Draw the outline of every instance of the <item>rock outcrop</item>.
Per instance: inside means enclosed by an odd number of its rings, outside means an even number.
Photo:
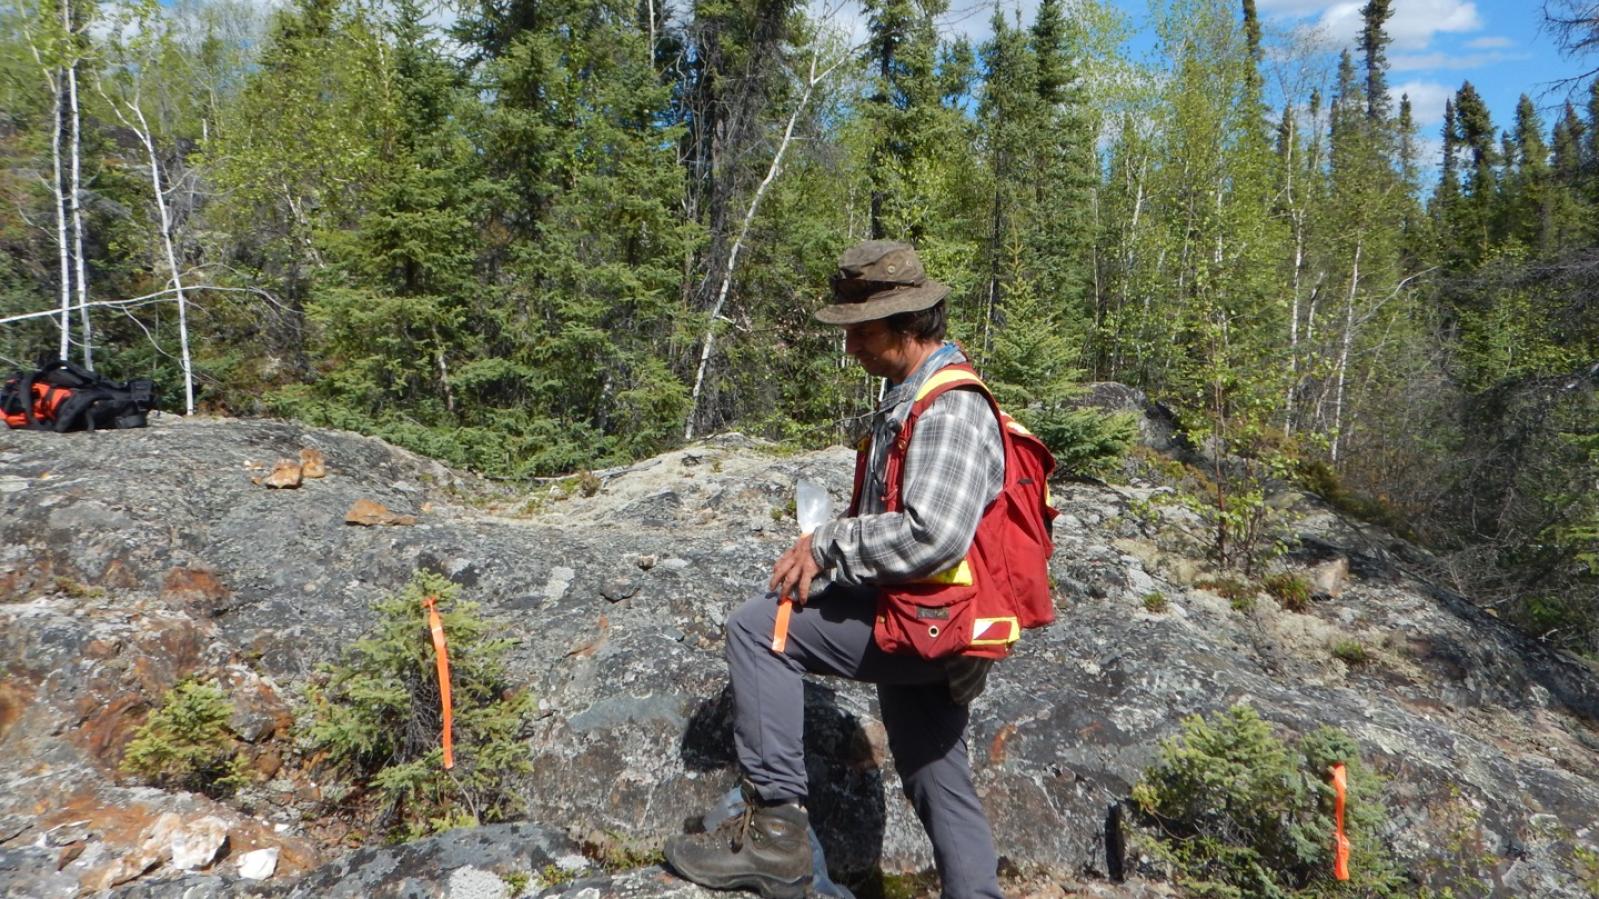
[[[0,894],[43,898],[112,889],[120,896],[333,896],[335,883],[366,883],[365,896],[700,895],[654,868],[615,871],[591,861],[618,845],[646,855],[734,780],[720,626],[797,534],[788,506],[797,477],[823,482],[841,503],[848,491],[850,456],[842,449],[782,457],[738,436],[713,439],[618,472],[516,496],[370,438],[279,422],[159,418],[146,430],[82,434],[0,433],[0,757]],[[977,780],[1017,887],[1127,896],[1163,894],[1159,883],[1105,884],[1104,820],[1185,716],[1248,702],[1285,734],[1332,724],[1353,735],[1388,781],[1392,846],[1418,881],[1462,895],[1573,898],[1590,894],[1599,823],[1599,673],[1514,633],[1485,611],[1421,576],[1426,556],[1410,545],[1345,522],[1307,498],[1288,495],[1299,536],[1285,561],[1318,584],[1318,598],[1301,614],[1261,602],[1242,612],[1203,587],[1183,511],[1157,503],[1162,487],[1062,484],[1055,567],[1060,621],[1027,637],[975,706],[970,740]],[[349,853],[291,736],[299,688],[319,663],[333,660],[372,623],[371,601],[402,586],[419,567],[446,574],[518,641],[509,664],[539,702],[525,796],[528,821]],[[899,789],[869,686],[819,679],[806,690],[812,816],[840,880],[928,868],[929,847]],[[247,746],[255,781],[227,803],[135,785],[116,771],[127,742],[164,690],[195,672],[218,678],[237,707],[232,729]],[[184,826],[212,817],[226,842],[194,871],[182,871],[158,825],[170,813]],[[320,458],[326,474],[286,491],[259,483],[278,459]],[[269,879],[240,877],[240,859],[263,848],[279,850]],[[1369,660],[1346,663],[1329,650],[1338,641],[1358,641]],[[357,504],[383,520],[346,523]]]

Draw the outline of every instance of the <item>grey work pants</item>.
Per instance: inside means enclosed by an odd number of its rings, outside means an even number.
[[[742,770],[763,797],[770,800],[805,799],[808,791],[803,754],[803,676],[806,672],[841,676],[877,684],[881,714],[902,786],[931,840],[944,897],[1001,897],[997,881],[997,855],[989,825],[972,781],[965,737],[969,709],[950,700],[944,665],[913,657],[883,653],[871,638],[876,595],[871,591],[834,585],[793,609],[785,652],[781,656],[770,651],[777,603],[773,594],[756,595],[728,617],[726,651],[735,704],[734,737]]]

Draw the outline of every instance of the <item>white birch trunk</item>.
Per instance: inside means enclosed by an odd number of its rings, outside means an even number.
[[[1304,213],[1295,205],[1294,190],[1295,152],[1297,148],[1297,136],[1294,120],[1290,118],[1286,147],[1287,151],[1285,188],[1287,205],[1290,210],[1294,236],[1294,260],[1291,278],[1291,294],[1289,332],[1289,351],[1290,375],[1285,399],[1284,414],[1284,432],[1288,435],[1293,435],[1295,406],[1299,377],[1299,319],[1301,280],[1304,252]]]
[[[1359,280],[1359,268],[1363,246],[1357,242],[1353,259],[1349,290],[1346,297],[1345,320],[1337,369],[1333,416],[1333,434],[1330,446],[1330,457],[1333,464],[1337,464],[1343,437],[1342,431],[1347,367],[1353,339],[1355,303]]]
[[[152,188],[159,219],[160,230],[178,310],[180,346],[180,361],[184,377],[185,399],[185,416],[194,414],[194,379],[187,321],[187,305],[181,273],[177,260],[173,241],[171,220],[161,179],[159,162],[150,128],[135,95],[134,102],[128,103],[138,120],[137,132],[146,149],[150,166]]]
[[[716,325],[728,296],[738,257],[762,198],[779,173],[783,157],[792,140],[794,129],[816,86],[824,80],[850,56],[845,52],[818,76],[817,69],[821,54],[819,48],[812,56],[806,86],[794,111],[789,118],[783,135],[765,177],[758,186],[743,217],[738,235],[731,249],[715,302],[711,310],[693,387],[684,432],[684,441],[693,440],[694,424],[709,362],[713,352]]]
[[[75,285],[80,314],[81,337],[84,367],[93,371],[93,336],[89,312],[84,245],[84,230],[81,202],[81,114],[78,100],[76,71],[78,59],[72,55],[66,68],[67,89],[71,127],[70,202],[73,236],[73,254],[75,258]],[[73,22],[71,16],[71,0],[61,0],[64,30],[67,41],[71,43],[74,39]]]
[[[66,202],[63,186],[63,170],[61,150],[64,108],[62,86],[55,78],[49,78],[54,99],[53,109],[52,150],[53,172],[52,191],[56,216],[59,265],[60,333],[58,358],[67,359],[70,354],[72,290],[71,257],[67,223]]]
[[[62,143],[64,77],[59,79],[44,59],[31,35],[25,32],[30,49],[50,89],[52,98],[52,127],[51,132],[52,178],[50,187],[55,213],[59,271],[59,332],[58,358],[66,359],[70,351],[71,313],[72,308],[70,246],[67,234],[66,202],[63,190]]]

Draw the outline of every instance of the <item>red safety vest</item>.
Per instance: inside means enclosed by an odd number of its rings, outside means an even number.
[[[1051,523],[1058,513],[1051,505],[1047,480],[1056,464],[1044,443],[999,408],[991,393],[968,364],[958,364],[937,370],[919,387],[908,416],[886,456],[884,511],[901,512],[905,459],[917,419],[941,394],[952,389],[976,389],[986,398],[999,423],[1004,447],[1005,485],[984,512],[966,556],[952,568],[919,581],[881,586],[874,629],[875,642],[885,651],[933,659],[959,654],[994,659],[1005,657],[1024,629],[1048,625],[1055,618],[1048,563],[1053,550]],[[850,515],[858,514],[869,463],[870,446],[865,442],[858,453]]]

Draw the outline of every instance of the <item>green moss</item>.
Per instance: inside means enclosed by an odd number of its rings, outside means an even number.
[[[1242,613],[1252,610],[1258,593],[1257,588],[1245,580],[1229,577],[1219,577],[1200,580],[1194,586],[1209,590],[1227,601],[1233,610]]]
[[[937,878],[933,872],[898,874],[874,869],[863,882],[852,887],[858,899],[916,899],[937,894]]]
[[[56,576],[53,581],[54,588],[58,592],[74,599],[84,599],[103,598],[106,594],[102,588],[86,585],[72,578],[61,576]]]
[[[1358,641],[1351,639],[1341,639],[1334,642],[1330,648],[1330,652],[1334,657],[1351,665],[1362,665],[1369,661],[1371,657],[1367,649]]]

